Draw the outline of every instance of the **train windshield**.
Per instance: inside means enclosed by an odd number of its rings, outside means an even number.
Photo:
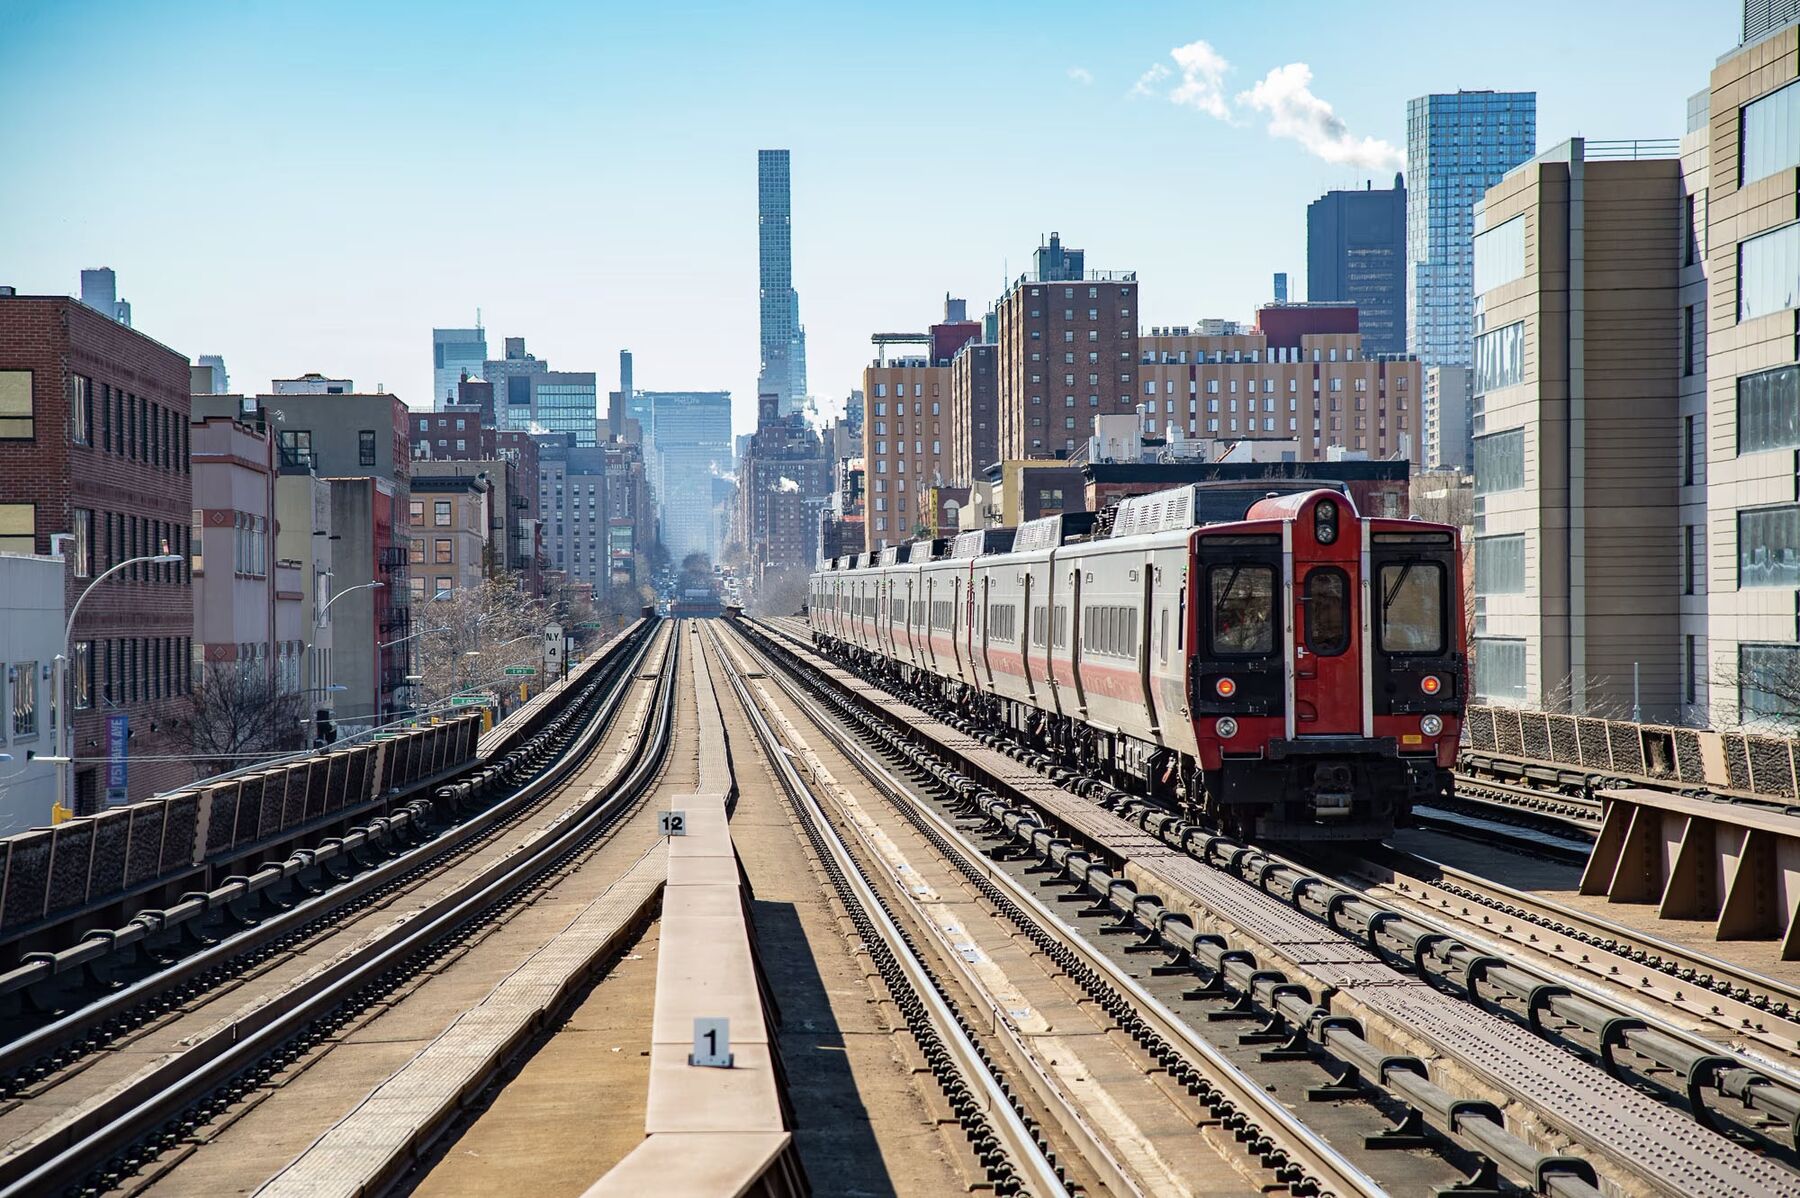
[[[1212,566],[1208,574],[1212,609],[1211,636],[1213,653],[1223,655],[1255,655],[1272,653],[1274,646],[1274,569],[1266,565],[1235,564]]]
[[[1381,613],[1380,638],[1382,651],[1391,654],[1432,655],[1444,652],[1445,637],[1443,603],[1443,564],[1432,561],[1416,560],[1383,565],[1380,572]]]

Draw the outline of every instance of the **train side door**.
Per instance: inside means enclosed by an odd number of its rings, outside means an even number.
[[[1022,619],[1015,624],[1021,652],[1023,674],[1028,695],[1035,701],[1037,697],[1037,690],[1034,679],[1032,653],[1032,636],[1034,629],[1033,614],[1034,578],[1031,568],[1026,567],[1023,574]]]
[[[1294,630],[1293,657],[1296,736],[1357,735],[1362,734],[1362,662],[1355,633],[1361,622],[1358,549],[1354,536],[1339,537],[1336,523],[1342,507],[1325,499],[1294,522],[1292,592]],[[1346,532],[1354,533],[1359,525],[1346,518]]]
[[[1069,570],[1070,586],[1068,612],[1068,659],[1070,664],[1079,716],[1085,719],[1087,707],[1082,672],[1082,643],[1085,632],[1085,622],[1082,609],[1083,579],[1082,562],[1078,559]]]

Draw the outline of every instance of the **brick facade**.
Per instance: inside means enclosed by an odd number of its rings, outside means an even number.
[[[192,502],[189,468],[189,362],[185,357],[67,297],[0,297],[0,380],[12,396],[25,395],[22,372],[29,372],[30,424],[0,419],[0,549],[50,551],[52,534],[73,533],[65,601],[71,606],[101,572],[126,558],[168,550],[187,558]],[[106,800],[107,716],[125,715],[128,723],[128,797],[133,800],[194,780],[182,723],[189,693],[194,609],[189,566],[134,566],[97,587],[82,607],[72,636],[76,810],[92,811]],[[54,752],[46,719],[39,754]],[[72,399],[78,397],[79,419],[71,420]]]

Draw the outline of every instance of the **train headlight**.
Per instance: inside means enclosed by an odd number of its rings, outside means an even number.
[[[1436,695],[1442,690],[1442,681],[1437,675],[1426,675],[1421,679],[1420,686],[1422,692],[1427,695]]]
[[[1337,539],[1339,510],[1335,502],[1328,499],[1320,502],[1315,509],[1315,539],[1321,544],[1331,544]]]
[[[1440,717],[1436,715],[1426,715],[1421,719],[1420,724],[1421,731],[1428,736],[1435,736],[1442,732],[1443,723]]]
[[[1219,697],[1228,699],[1234,696],[1237,689],[1237,685],[1234,680],[1228,677],[1222,677],[1215,682],[1215,692]]]
[[[1230,739],[1238,733],[1238,724],[1234,718],[1227,716],[1217,720],[1215,724],[1215,732],[1220,739]]]

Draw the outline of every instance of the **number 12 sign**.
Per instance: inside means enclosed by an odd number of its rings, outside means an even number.
[[[688,1059],[690,1066],[718,1068],[733,1068],[733,1057],[729,1049],[729,1020],[725,1018],[695,1018],[694,1023],[694,1038],[693,1049]]]

